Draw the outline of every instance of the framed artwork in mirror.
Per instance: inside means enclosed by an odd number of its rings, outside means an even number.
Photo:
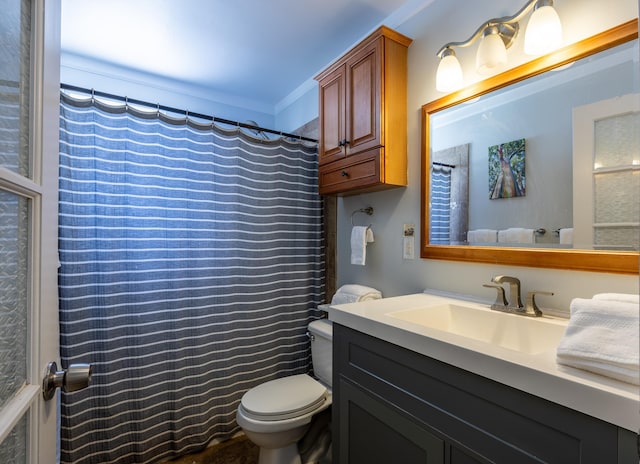
[[[488,152],[489,186],[489,199],[495,199],[519,197],[525,196],[526,189],[525,174],[525,139],[520,139],[514,141],[503,143],[489,147]]]

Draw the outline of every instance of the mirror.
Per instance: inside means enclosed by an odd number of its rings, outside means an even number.
[[[620,95],[638,93],[638,74],[619,83],[622,73],[625,77],[634,73],[603,72],[597,69],[604,58],[604,67],[625,66],[622,62],[629,59],[637,74],[637,19],[475,84],[422,106],[423,127],[421,258],[472,261],[498,264],[638,274],[638,196],[630,193],[627,206],[617,200],[621,186],[639,182],[637,152],[622,176],[603,181],[602,172],[612,172],[606,163],[601,172],[590,156],[579,156],[576,150],[585,151],[583,142],[594,138],[577,129],[581,117],[593,113],[594,101],[617,101]],[[609,228],[593,225],[593,203],[583,199],[594,195],[585,189],[611,185],[617,196],[615,203],[632,210],[632,219],[601,220]],[[617,82],[605,85],[597,79],[604,73]],[[637,109],[630,131],[637,134]],[[552,108],[552,112],[541,116],[542,108]],[[445,179],[444,200],[441,199],[442,179]],[[599,204],[612,205],[613,200],[599,201]],[[614,89],[619,84],[628,88]],[[611,133],[607,126],[601,131]]]

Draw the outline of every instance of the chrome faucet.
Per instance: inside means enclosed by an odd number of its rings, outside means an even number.
[[[507,306],[512,309],[516,311],[522,311],[524,307],[522,303],[520,291],[521,284],[519,279],[514,277],[503,275],[499,275],[492,278],[492,282],[498,284],[509,283],[509,297]]]
[[[533,291],[528,292],[527,297],[527,306],[523,306],[521,298],[521,287],[519,279],[511,276],[500,275],[492,278],[493,284],[483,284],[484,287],[493,288],[497,291],[496,301],[491,305],[491,309],[504,312],[508,312],[528,316],[540,317],[544,314],[540,310],[535,301],[535,294],[548,295],[553,295],[553,292]],[[501,284],[509,283],[509,299],[506,298],[505,291]]]

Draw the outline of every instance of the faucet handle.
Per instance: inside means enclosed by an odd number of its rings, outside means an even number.
[[[535,316],[539,317],[543,315],[542,311],[538,307],[535,300],[535,295],[538,294],[542,295],[553,296],[554,294],[553,292],[541,291],[530,291],[527,293],[526,304],[526,312],[532,311]]]
[[[499,307],[499,306],[506,307],[508,306],[508,302],[505,295],[505,291],[503,287],[499,285],[487,284],[483,284],[483,286],[489,288],[493,288],[497,290],[496,300],[493,305]]]

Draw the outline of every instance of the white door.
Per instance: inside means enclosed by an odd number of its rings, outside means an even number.
[[[57,208],[60,0],[0,0],[0,373],[0,463],[32,463],[51,464],[56,462],[58,394],[52,401],[44,401],[41,387],[45,367],[49,361],[58,361],[57,273]]]
[[[585,249],[640,250],[639,234],[640,226],[640,203],[637,198],[640,187],[640,103],[640,94],[630,94],[575,108],[573,112],[573,199],[573,238],[575,247]]]

